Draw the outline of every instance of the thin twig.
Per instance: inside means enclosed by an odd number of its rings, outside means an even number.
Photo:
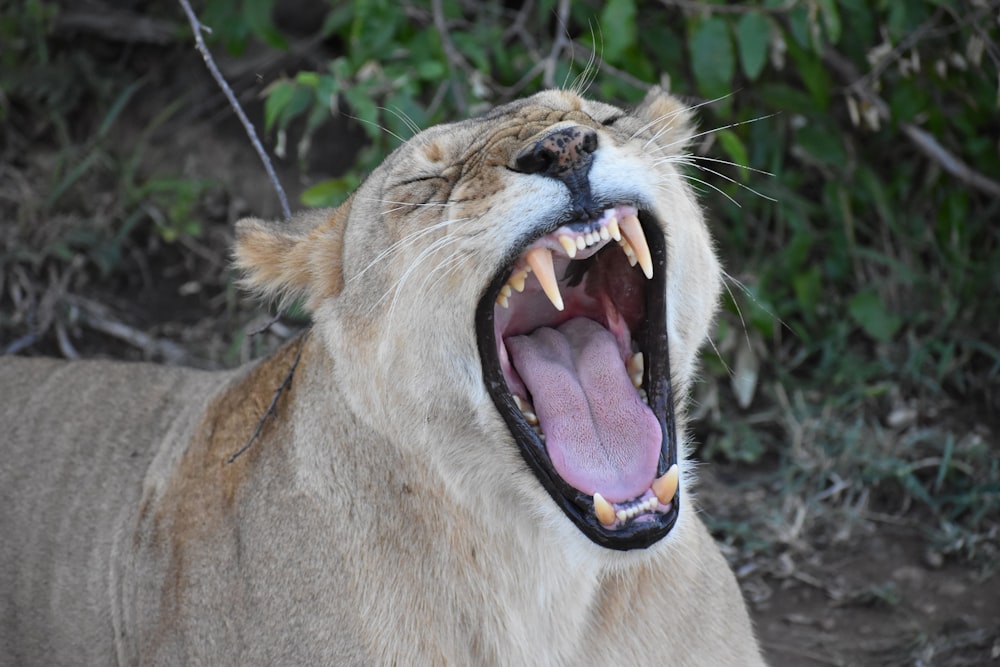
[[[284,316],[286,309],[282,308],[264,323],[261,326],[250,331],[248,335],[254,337],[263,333],[269,330]]]
[[[76,34],[81,33],[94,35],[108,41],[129,43],[167,45],[175,41],[178,26],[172,21],[160,19],[126,10],[116,10],[106,6],[98,13],[93,11],[68,9],[57,13],[54,22],[54,30],[61,34],[71,33]]]
[[[514,21],[504,30],[502,41],[504,43],[516,36],[523,36],[525,33],[525,28],[529,15],[534,9],[535,0],[526,0],[516,14]]]
[[[446,58],[452,70],[451,81],[451,87],[455,97],[456,107],[464,114],[467,107],[464,93],[458,79],[462,70],[468,72],[470,68],[468,64],[452,42],[445,19],[441,0],[432,0],[432,10],[434,23],[439,35]]]
[[[13,355],[32,345],[40,339],[40,335],[34,332],[29,332],[28,334],[14,341],[0,351],[0,356]]]
[[[995,197],[1000,197],[1000,183],[976,171],[962,160],[944,147],[929,133],[910,123],[899,123],[903,131],[917,149],[951,175],[968,185]],[[847,88],[862,97],[876,109],[880,117],[885,120],[891,120],[891,112],[887,103],[869,87],[863,84],[863,80],[851,63],[838,53],[828,49],[823,55],[823,60],[841,75],[844,80],[854,82]]]
[[[243,126],[251,142],[259,156],[270,179],[278,195],[284,217],[290,218],[291,214],[286,195],[279,181],[268,156],[257,136],[253,126],[250,122],[227,82],[216,65],[202,37],[202,31],[211,31],[201,24],[187,0],[178,0],[184,11],[192,28],[197,49],[201,54],[206,65],[216,82],[226,97]]]
[[[77,295],[67,294],[63,298],[64,302],[78,309],[80,322],[90,328],[127,343],[141,350],[149,356],[158,356],[173,364],[178,364],[189,361],[189,355],[184,348],[171,340],[156,338],[121,321],[112,315],[111,310],[102,304]]]
[[[612,75],[616,78],[638,89],[647,91],[651,89],[654,84],[643,81],[622,70],[616,68],[608,64],[591,49],[575,42],[570,42],[574,57],[577,57],[577,52],[589,59],[593,58],[600,69]]]
[[[278,401],[283,393],[291,384],[296,369],[301,357],[305,341],[305,337],[299,342],[299,348],[293,361],[281,384],[275,390],[271,402],[264,414],[260,419],[255,430],[246,443],[227,460],[227,464],[232,464],[235,460],[249,449],[260,435],[264,426],[268,419],[276,414],[276,409]]]

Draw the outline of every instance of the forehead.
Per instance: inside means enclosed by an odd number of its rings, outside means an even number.
[[[571,92],[553,90],[544,92],[494,108],[484,115],[453,123],[438,125],[422,132],[411,139],[405,148],[418,151],[432,161],[455,157],[456,152],[463,152],[485,143],[495,143],[498,139],[507,138],[522,141],[551,125],[564,122],[570,122],[595,126],[623,113],[621,109],[608,104],[586,100]]]

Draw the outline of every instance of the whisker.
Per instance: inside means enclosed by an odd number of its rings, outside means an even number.
[[[736,162],[704,155],[686,154],[682,157],[689,159],[719,163],[747,170],[753,172],[771,177],[776,176],[773,173],[760,169],[740,164]]]
[[[570,88],[571,91],[580,96],[584,96],[590,87],[596,79],[599,72],[597,48],[589,52],[591,53],[585,66],[574,80]],[[592,41],[596,46],[600,41],[600,50],[603,50],[603,35],[600,31],[600,25],[589,19],[588,23],[591,33]],[[575,52],[571,49],[571,53],[575,56]]]
[[[732,197],[716,186],[706,181],[690,175],[688,174],[681,174],[682,177],[690,181],[696,182],[706,186],[714,190],[726,198],[733,204],[739,208],[743,207]]]
[[[410,277],[425,260],[435,253],[452,244],[461,241],[464,237],[450,234],[436,240],[423,250],[405,271],[395,285],[395,292],[389,309],[388,320],[391,322],[394,316],[395,309],[399,301],[402,294],[403,288]],[[388,294],[392,289],[391,287],[376,303],[381,302]],[[433,271],[428,271],[427,275],[433,274]]]
[[[682,159],[677,161],[705,172],[710,173],[738,186],[762,198],[772,202],[777,202],[778,200],[769,196],[765,195],[750,187],[722,173],[710,168],[692,162],[685,159]]]
[[[359,197],[358,201],[367,201],[382,204],[390,204],[395,205],[395,208],[383,210],[382,215],[392,213],[409,207],[414,208],[424,207],[435,208],[443,208],[449,205],[449,201],[445,200],[437,202],[411,202],[399,201],[377,198],[363,198]]]
[[[630,140],[635,138],[639,134],[647,130],[651,127],[670,117],[682,114],[687,111],[692,111],[697,109],[715,103],[734,94],[730,93],[724,96],[710,100],[707,100],[691,106],[679,108],[674,111],[664,114],[648,123],[637,130],[630,138]]]
[[[344,114],[345,117],[370,125],[395,138],[401,143],[406,143],[406,140],[380,123],[349,114]]]
[[[456,220],[445,220],[407,235],[392,244],[387,248],[378,254],[372,261],[356,274],[347,280],[348,283],[353,281],[363,276],[369,269],[383,261],[396,251],[428,234],[452,224],[455,224],[460,226],[471,221],[470,217]]]
[[[710,335],[708,339],[709,344],[716,354],[723,366],[726,373],[731,380],[734,376],[734,372],[725,359],[712,336]]]
[[[418,124],[414,121],[410,117],[397,107],[390,108],[388,107],[377,107],[380,109],[389,113],[391,113],[399,119],[412,133],[411,138],[420,133],[421,129]]]
[[[765,312],[783,327],[794,335],[794,330],[771,310],[763,305],[753,292],[741,281],[730,274],[723,269],[722,272],[724,277],[733,284],[748,298],[759,308]],[[729,295],[733,296],[731,290]]]
[[[723,284],[733,303],[742,327],[747,347],[752,349],[752,345],[749,334],[748,327],[740,306],[728,283],[723,279]],[[731,276],[723,270],[722,272],[724,277],[731,278]],[[733,372],[729,372],[731,379],[733,376]],[[726,365],[728,370],[728,365],[723,361],[724,365]]]
[[[719,131],[768,119],[777,115],[776,113],[766,115],[743,121],[739,121],[722,126],[700,132],[693,135],[682,140],[674,142],[664,145],[661,149],[667,149],[679,144],[683,144],[698,138],[712,134]]]

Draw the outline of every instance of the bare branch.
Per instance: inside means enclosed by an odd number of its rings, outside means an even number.
[[[456,107],[464,114],[467,108],[464,92],[457,78],[462,71],[468,71],[470,67],[452,41],[446,23],[441,0],[432,0],[432,8],[434,24],[441,40],[441,44],[452,71],[451,76],[451,88],[455,97]]]
[[[271,181],[278,195],[284,217],[290,218],[291,214],[287,198],[274,170],[273,166],[254,129],[230,87],[216,65],[202,37],[202,31],[210,31],[200,23],[187,0],[178,0],[184,11],[192,28],[197,49],[201,54],[206,65],[219,87],[223,92],[244,128],[253,146],[258,154]]]
[[[60,33],[80,33],[93,34],[107,41],[144,44],[167,45],[174,43],[178,26],[175,22],[155,18],[126,10],[119,10],[103,7],[100,13],[89,10],[75,10],[67,7],[65,11],[58,12],[55,18],[54,30]]]
[[[947,172],[961,181],[996,198],[1000,198],[1000,183],[976,171],[962,160],[943,147],[931,134],[920,128],[909,123],[903,123],[902,129],[916,147],[926,156],[938,164]]]
[[[1000,183],[978,172],[939,143],[935,137],[911,123],[901,123],[900,127],[917,149],[951,175],[970,186],[994,197],[1000,197]],[[840,74],[844,80],[852,82],[847,88],[863,98],[877,110],[880,117],[885,120],[891,120],[891,112],[888,105],[882,98],[866,85],[852,64],[837,52],[828,49],[823,56],[824,61]]]
[[[601,70],[602,70],[612,75],[622,81],[638,89],[649,91],[654,85],[643,81],[622,70],[609,65],[591,49],[575,42],[570,42],[575,57],[579,56],[587,56],[581,60],[593,58]]]
[[[65,294],[63,301],[78,309],[80,322],[90,328],[127,343],[141,350],[150,357],[161,357],[169,363],[178,364],[189,360],[189,355],[183,347],[172,341],[154,337],[125,323],[113,316],[110,310],[104,305],[76,295]]]

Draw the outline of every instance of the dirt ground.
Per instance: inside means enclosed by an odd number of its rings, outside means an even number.
[[[768,501],[770,471],[765,464],[748,470],[734,464],[714,463],[703,465],[699,493],[704,510],[737,573],[769,659],[775,667],[808,667],[826,665],[882,665],[945,666],[1000,665],[1000,563],[940,554],[928,539],[927,516],[870,503],[837,536],[817,536],[805,527],[794,547],[744,549],[732,540],[724,527],[743,520]],[[242,334],[268,319],[263,308],[235,298],[226,284],[225,263],[232,221],[245,214],[275,216],[279,210],[270,185],[244,134],[218,102],[212,102],[197,113],[181,115],[158,131],[145,162],[160,173],[210,179],[216,184],[208,204],[220,209],[216,219],[197,240],[160,249],[147,261],[149,278],[134,283],[90,281],[79,290],[82,296],[108,306],[115,318],[156,340],[174,342],[182,352],[175,360],[207,366],[240,362],[271,347],[296,327],[285,322],[269,333],[253,339]],[[83,356],[102,355],[163,359],[162,349],[142,342],[123,344],[123,339],[82,323],[68,330],[74,348]],[[128,146],[180,84],[176,74],[157,83],[157,88],[128,108],[115,128],[116,142]],[[279,173],[293,203],[303,188],[335,171],[337,166],[304,173],[290,160],[279,163]],[[218,99],[194,55],[183,60],[184,86],[211,100]],[[26,349],[28,353],[60,354],[58,342],[51,335]],[[253,102],[253,89],[243,97]]]
[[[826,665],[966,666],[1000,664],[1000,583],[996,562],[947,559],[933,548],[924,519],[909,513],[884,513],[870,508],[840,526],[824,525],[821,531],[805,531],[781,552],[746,555],[727,545],[729,535],[724,531],[715,531],[737,572],[770,664],[776,667],[818,667]],[[760,506],[767,470],[747,472],[727,463],[702,466],[699,495],[711,525],[713,520],[738,521]],[[742,479],[736,487],[723,480]]]

